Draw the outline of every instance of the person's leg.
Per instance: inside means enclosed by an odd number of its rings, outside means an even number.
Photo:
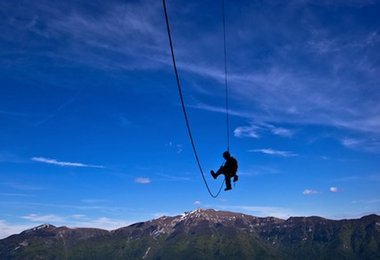
[[[225,175],[226,189],[224,190],[230,190],[232,189],[231,184],[231,176],[226,174]]]
[[[237,174],[235,173],[233,177],[233,182],[237,182],[238,180],[239,179]]]
[[[215,173],[212,169],[210,172],[213,178],[215,179],[221,174],[219,173]]]

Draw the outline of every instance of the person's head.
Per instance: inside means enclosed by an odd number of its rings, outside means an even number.
[[[230,154],[228,151],[225,151],[223,154],[223,158],[226,160],[230,158],[231,155]]]

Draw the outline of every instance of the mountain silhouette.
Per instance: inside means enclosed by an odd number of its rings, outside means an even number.
[[[212,209],[199,209],[177,216],[165,216],[149,221],[136,223],[129,226],[110,231],[92,228],[78,228],[58,227],[46,224],[24,231],[19,234],[0,240],[0,259],[380,259],[380,216],[375,215],[366,216],[359,219],[341,220],[331,220],[319,217],[292,217],[286,220],[272,217],[257,217],[249,215],[224,211],[216,211]]]

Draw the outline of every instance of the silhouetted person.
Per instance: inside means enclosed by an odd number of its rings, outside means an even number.
[[[232,189],[231,184],[231,179],[233,176],[234,180],[232,181],[236,182],[238,179],[238,177],[236,173],[238,168],[238,164],[236,159],[230,155],[231,154],[227,151],[223,153],[223,157],[225,161],[224,165],[220,167],[216,173],[212,170],[211,169],[211,174],[215,180],[221,173],[225,176],[225,180],[226,186],[225,191],[230,190]]]

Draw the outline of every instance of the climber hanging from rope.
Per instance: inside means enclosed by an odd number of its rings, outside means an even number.
[[[239,179],[236,174],[237,170],[237,163],[236,159],[230,156],[229,152],[229,117],[228,98],[227,65],[226,42],[225,13],[224,0],[222,2],[223,33],[224,53],[225,88],[226,100],[226,117],[227,147],[227,151],[223,155],[226,161],[224,165],[215,174],[212,170],[212,176],[216,179],[219,174],[225,174],[226,190],[232,189],[231,184],[231,178],[234,177],[234,183]],[[187,114],[178,72],[174,52],[174,48],[172,40],[171,33],[166,5],[165,0],[162,0],[167,31],[170,49],[174,71],[183,113],[189,137],[190,141],[197,164],[203,180],[208,191],[211,197],[217,198],[220,193],[223,186],[223,182],[221,185],[218,192],[214,194],[210,189],[208,184],[200,162],[195,144],[189,122]]]
[[[212,170],[210,172],[213,178],[216,179],[222,173],[225,177],[225,182],[226,186],[225,191],[231,190],[232,189],[231,184],[231,179],[233,176],[233,180],[234,184],[237,180],[238,182],[238,177],[237,173],[238,165],[237,161],[234,157],[233,158],[227,150],[223,154],[223,159],[224,157],[225,161],[224,165],[220,167],[216,173]]]

